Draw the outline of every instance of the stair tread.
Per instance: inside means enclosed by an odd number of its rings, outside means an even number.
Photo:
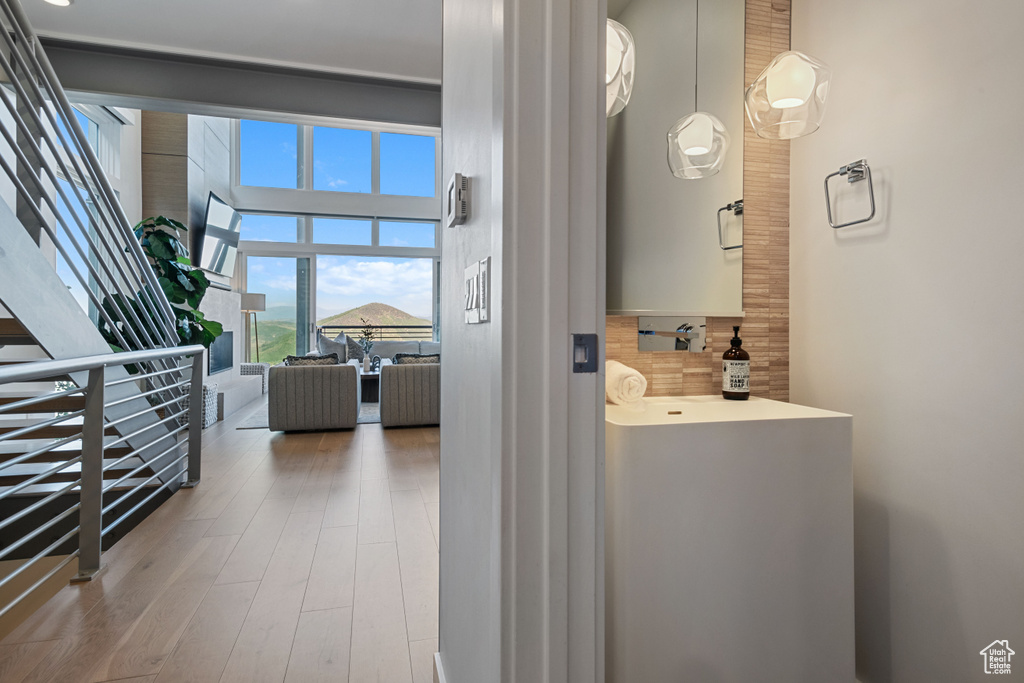
[[[23,440],[10,440],[0,442],[0,460],[33,451],[52,443],[53,439],[25,439]],[[52,449],[54,452],[66,457],[74,457],[70,453],[78,454],[81,450],[81,441],[77,439]],[[119,445],[115,447],[106,449],[108,454],[120,452],[125,454],[131,449],[126,445]],[[112,436],[107,436],[104,442],[109,443],[117,439]]]
[[[27,477],[39,474],[55,466],[53,462],[47,463],[23,463],[0,469],[0,477]],[[104,459],[103,464],[105,471],[129,471],[143,464],[142,458],[132,457],[122,463],[115,465],[118,459]],[[81,472],[81,463],[73,463],[54,474],[73,474]]]
[[[24,326],[15,318],[0,318],[0,335],[27,335],[28,333]]]
[[[53,482],[55,483],[47,483],[35,484],[13,494],[12,497],[21,497],[43,495],[56,492],[64,488],[68,483]],[[118,486],[109,488],[104,490],[111,491],[119,491],[133,488],[140,485],[148,479],[148,477],[138,477],[127,480]],[[0,486],[0,496],[13,487],[10,486]],[[160,484],[157,482],[152,482],[143,488],[157,488]],[[78,493],[81,488],[77,486],[69,490],[68,494]]]
[[[16,415],[42,413],[71,412],[85,409],[85,397],[81,395],[58,396],[27,406],[17,408],[0,414],[7,415]],[[35,397],[31,395],[20,394],[16,395],[7,395],[0,391],[0,407]]]
[[[82,424],[59,424],[42,427],[24,435],[23,440],[35,440],[51,438],[64,438],[80,434],[82,430]],[[0,435],[10,433],[31,425],[29,424],[17,426],[0,426]],[[107,428],[105,433],[109,435],[116,434],[112,428]]]

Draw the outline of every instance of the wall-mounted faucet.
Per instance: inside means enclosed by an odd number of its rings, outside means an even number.
[[[638,318],[638,351],[684,351],[699,353],[705,351],[706,327],[706,319],[702,317],[681,317],[643,316]]]

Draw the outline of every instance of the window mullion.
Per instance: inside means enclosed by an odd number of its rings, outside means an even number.
[[[376,131],[372,131],[371,142],[371,195],[380,195],[380,132]]]
[[[306,190],[313,190],[314,186],[314,130],[312,126],[298,126],[302,139],[302,146],[304,157],[304,161],[302,179],[303,184],[302,188]]]
[[[234,189],[240,187],[241,147],[241,137],[240,133],[241,123],[240,119],[233,119],[231,125],[231,138],[232,142],[231,157],[231,170],[232,200],[236,202]]]
[[[380,232],[379,219],[375,216],[372,221],[371,242],[372,247],[380,247]]]

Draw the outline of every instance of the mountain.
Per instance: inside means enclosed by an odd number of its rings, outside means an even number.
[[[269,306],[266,311],[258,313],[258,319],[261,321],[290,321],[294,325],[296,318],[296,308],[294,305],[290,306],[277,306]]]
[[[259,322],[258,332],[259,336],[259,355],[260,361],[275,364],[280,363],[287,355],[296,354],[296,331],[294,322],[278,321]],[[254,348],[251,358],[255,360],[256,356]]]
[[[318,325],[353,327],[362,327],[361,318],[365,318],[369,323],[375,326],[387,325],[391,326],[412,325],[431,325],[432,321],[416,317],[386,304],[374,302],[319,320]]]

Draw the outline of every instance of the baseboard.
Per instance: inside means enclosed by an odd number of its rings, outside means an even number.
[[[448,683],[444,673],[442,661],[439,652],[434,653],[434,664],[433,677],[434,683]]]

